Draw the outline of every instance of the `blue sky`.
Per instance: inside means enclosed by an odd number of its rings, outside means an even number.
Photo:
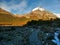
[[[0,0],[0,7],[15,14],[23,14],[28,13],[33,9],[37,7],[42,7],[51,12],[60,14],[60,0]]]

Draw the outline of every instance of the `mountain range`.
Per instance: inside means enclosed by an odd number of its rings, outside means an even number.
[[[58,17],[54,14],[48,11],[43,8],[38,7],[34,9],[30,12],[26,14],[21,14],[23,15],[19,14],[13,14],[1,8],[0,9],[0,25],[4,26],[2,25],[7,26],[20,26],[25,25],[28,21],[37,20],[35,21],[41,20],[45,21],[46,20],[53,20],[57,18]]]

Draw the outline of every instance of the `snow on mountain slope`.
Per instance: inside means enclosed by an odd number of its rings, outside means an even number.
[[[43,8],[37,7],[32,10],[33,11],[38,10],[42,11],[46,10]]]
[[[60,18],[60,14],[53,13],[59,18]]]

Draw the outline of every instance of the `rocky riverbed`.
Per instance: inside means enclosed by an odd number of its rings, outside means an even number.
[[[29,26],[28,27],[26,26],[22,27],[16,26],[10,26],[8,27],[0,26],[0,45],[60,45],[60,28],[49,27],[45,26],[38,26],[38,28]]]

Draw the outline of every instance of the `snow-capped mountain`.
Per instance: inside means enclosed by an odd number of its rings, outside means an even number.
[[[43,11],[46,9],[39,7],[37,7],[32,10],[33,11],[38,10]]]
[[[31,12],[26,15],[29,15],[30,17],[30,19],[37,20],[39,19],[44,20],[56,19],[56,16],[52,13],[48,11],[43,8],[37,7],[38,8],[34,8]]]

